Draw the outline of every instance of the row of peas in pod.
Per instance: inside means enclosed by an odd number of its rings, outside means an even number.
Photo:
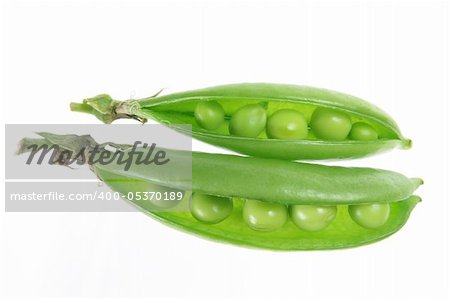
[[[274,231],[281,228],[289,219],[299,228],[305,231],[314,232],[321,231],[331,224],[336,217],[337,213],[337,206],[293,205],[288,207],[282,204],[267,202],[256,200],[245,200],[242,215],[242,219],[251,229],[259,231]],[[197,193],[194,193],[191,198],[190,209],[193,216],[200,222],[210,224],[216,224],[224,220],[230,216],[233,210],[233,199]],[[389,217],[390,211],[390,207],[389,203],[373,203],[365,204],[351,205],[347,206],[349,215],[354,222],[366,229],[375,229],[380,227],[385,224]]]
[[[308,124],[307,120],[301,112],[293,109],[279,109],[267,117],[267,113],[263,106],[258,104],[249,104],[241,107],[232,114],[229,123],[229,132],[232,136],[255,138],[265,130],[268,138],[275,139],[306,139],[310,128],[315,137],[325,140],[336,140],[336,141],[348,139],[369,141],[378,139],[378,133],[370,124],[363,122],[352,122],[351,118],[342,112],[328,108],[319,107],[315,109]],[[195,118],[198,124],[203,128],[207,130],[215,130],[225,122],[225,112],[222,106],[216,100],[199,102],[195,108]]]

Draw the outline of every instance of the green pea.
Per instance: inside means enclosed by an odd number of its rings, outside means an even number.
[[[351,121],[349,117],[343,113],[335,110],[323,108],[317,108],[313,113],[311,119],[310,126],[315,135],[319,138],[326,140],[345,140],[350,132],[352,125]]]
[[[266,123],[267,116],[264,108],[257,104],[249,104],[238,109],[233,115],[230,121],[229,128],[230,134],[241,137],[256,137],[264,130]]]
[[[355,140],[365,140],[363,141],[377,140],[378,138],[378,134],[374,128],[370,125],[363,122],[358,122],[353,124],[352,128],[349,135],[349,138]]]
[[[216,129],[224,122],[225,112],[221,105],[215,101],[202,101],[197,104],[195,108],[195,113],[194,111],[195,118],[198,124],[205,129],[212,130]]]
[[[390,211],[390,207],[389,203],[376,203],[372,204],[351,205],[347,208],[352,219],[361,226],[369,229],[373,229],[378,228],[385,224],[389,217]]]
[[[228,217],[231,213],[233,208],[233,203],[230,198],[220,197],[197,193],[193,193],[191,201],[191,212],[194,217],[198,220],[205,223],[213,224],[218,223],[222,221]]]
[[[258,201],[259,200],[247,200],[244,205],[243,210],[243,216],[244,220],[250,228],[260,231],[273,231],[278,229],[282,227],[286,221],[288,216],[287,209],[285,205],[274,203]]]
[[[300,228],[306,231],[314,232],[319,231],[324,229],[335,219],[337,212],[337,206],[324,206],[302,205],[293,205],[290,209],[290,213],[292,221]]]
[[[267,134],[269,138],[282,139],[303,139],[307,137],[308,131],[308,125],[304,116],[299,112],[295,110],[291,109],[281,109],[272,114],[269,118],[267,124]]]

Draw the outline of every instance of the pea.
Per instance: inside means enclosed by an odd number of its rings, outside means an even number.
[[[266,123],[267,116],[264,108],[257,104],[249,104],[238,109],[233,115],[230,121],[229,128],[230,134],[241,137],[256,137],[264,130]]]
[[[222,221],[228,217],[231,213],[233,208],[233,204],[231,198],[220,197],[197,193],[193,193],[191,201],[191,212],[194,217],[198,220],[205,223],[213,224],[218,223]]]
[[[337,212],[337,206],[325,206],[303,205],[293,205],[290,209],[291,218],[294,223],[300,228],[306,231],[314,232],[319,231],[324,229],[335,219]]]
[[[260,231],[273,231],[278,229],[283,226],[287,219],[287,209],[285,205],[274,203],[266,202],[255,200],[247,200],[244,205],[243,210],[243,216],[244,220],[250,228]]]
[[[374,128],[370,125],[363,122],[357,122],[353,124],[353,125],[349,135],[349,138],[355,140],[365,140],[363,141],[377,140],[378,138],[378,134]]]
[[[345,114],[335,110],[323,108],[317,108],[313,113],[311,119],[310,126],[315,135],[319,138],[326,140],[345,140],[350,132],[352,126],[350,118]]]
[[[308,125],[304,116],[299,112],[295,110],[291,109],[281,109],[272,114],[269,118],[267,124],[267,134],[269,138],[282,139],[303,139],[307,136],[308,132]]]
[[[380,227],[386,223],[389,217],[390,211],[390,207],[389,203],[375,203],[371,204],[350,205],[348,208],[349,213],[352,219],[357,223],[363,227],[370,229],[374,229]]]
[[[221,105],[215,101],[202,101],[196,105],[194,114],[197,122],[201,127],[207,130],[215,130],[224,122],[225,112]]]

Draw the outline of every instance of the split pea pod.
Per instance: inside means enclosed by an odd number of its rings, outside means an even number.
[[[318,250],[354,247],[378,241],[398,231],[406,222],[411,212],[420,199],[412,193],[423,182],[416,178],[408,178],[396,172],[369,168],[350,168],[310,164],[263,158],[164,150],[174,165],[167,169],[160,166],[132,163],[128,171],[117,163],[93,164],[91,168],[111,189],[126,194],[144,192],[156,186],[184,191],[189,201],[190,212],[174,212],[150,209],[141,200],[131,202],[151,216],[169,225],[205,238],[245,246],[278,250]],[[192,178],[188,179],[172,169],[185,167],[177,162],[192,157]],[[63,138],[50,134],[43,134],[44,140],[33,141],[39,144],[59,144]],[[72,136],[69,145],[86,144],[86,136],[81,136],[78,143]],[[141,149],[145,155],[148,149]],[[127,154],[128,149],[122,151]]]
[[[83,100],[83,104],[71,103],[71,110],[91,113],[107,124],[119,118],[134,118],[144,122],[150,118],[187,134],[202,141],[247,155],[288,160],[313,160],[355,158],[366,156],[396,148],[408,149],[411,145],[411,141],[403,136],[395,121],[379,108],[359,98],[339,92],[311,87],[280,84],[256,83],[244,83],[227,85],[121,102],[113,100],[110,96],[105,94]],[[185,127],[181,124],[189,124],[192,128],[192,132]]]

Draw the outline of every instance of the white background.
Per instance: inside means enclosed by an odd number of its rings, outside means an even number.
[[[2,123],[98,123],[92,116],[72,113],[68,109],[68,102],[106,92],[118,99],[146,97],[165,86],[166,92],[236,82],[277,82],[309,85],[338,90],[362,97],[381,107],[396,119],[404,134],[414,140],[414,147],[408,151],[398,150],[368,159],[339,163],[346,165],[364,165],[395,170],[410,176],[421,176],[427,183],[416,192],[423,197],[406,226],[397,234],[379,243],[355,249],[319,252],[275,252],[246,249],[207,241],[166,227],[139,213],[1,213],[2,294],[6,296],[177,296],[265,296],[311,298],[449,298],[449,106],[449,6],[443,2],[422,1],[418,2],[367,1],[355,2],[266,2],[96,1],[3,1],[1,8],[1,81]],[[194,150],[220,151],[195,141]]]

